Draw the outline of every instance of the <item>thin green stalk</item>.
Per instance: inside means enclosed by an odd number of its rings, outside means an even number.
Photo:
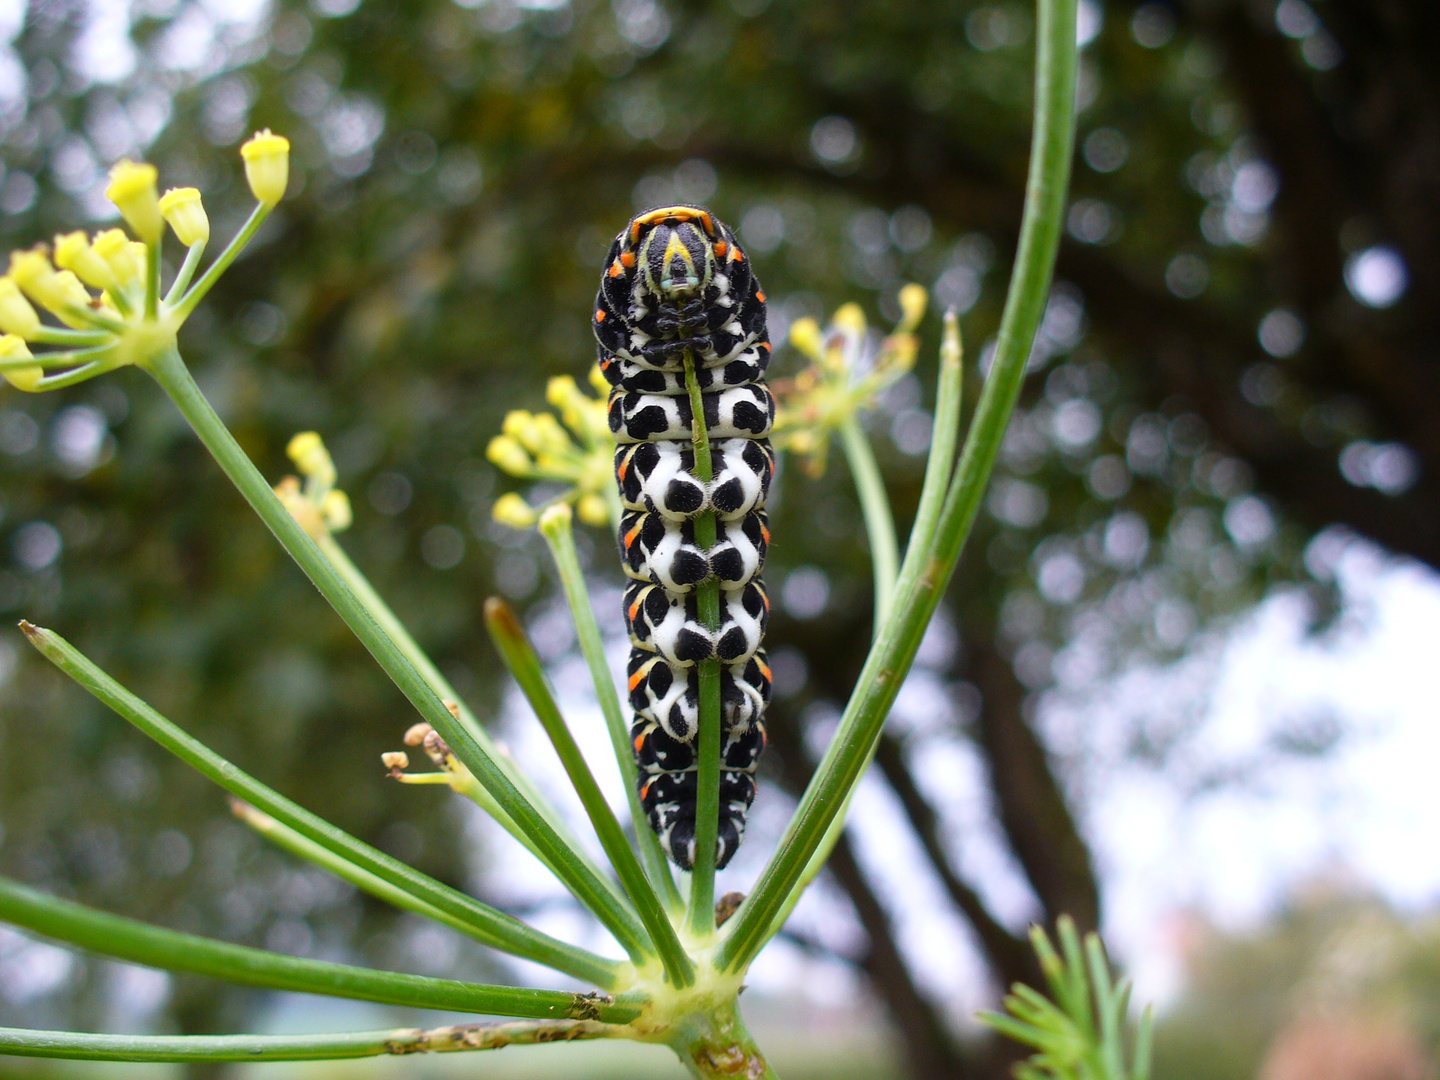
[[[28,340],[35,343],[80,346],[90,346],[103,345],[113,341],[114,335],[107,331],[90,331],[42,325],[29,334]]]
[[[157,239],[146,244],[145,318],[153,322],[157,319],[161,282],[161,262],[160,241]]]
[[[718,831],[721,739],[721,679],[718,659],[710,658],[698,663],[699,729],[696,736],[697,774],[696,818],[687,923],[692,934],[704,940],[715,934],[714,883]],[[685,379],[691,408],[694,451],[694,476],[707,484],[713,477],[712,455],[704,419],[703,397],[695,373],[693,352],[687,351],[684,358]],[[711,579],[696,586],[697,620],[714,635],[720,629],[720,590],[718,581]],[[711,510],[695,518],[696,545],[706,552],[716,544],[717,526],[715,513]]]
[[[629,952],[643,941],[643,929],[610,882],[595,872],[581,854],[572,849],[512,782],[507,773],[451,714],[435,691],[395,643],[277,497],[201,393],[177,352],[172,349],[153,357],[148,369],[169,395],[232,482],[399,689],[521,829],[533,838],[551,869],[576,898],[609,926],[624,927],[622,944]]]
[[[376,970],[288,956],[149,925],[40,893],[0,876],[0,919],[31,931],[99,954],[174,971],[186,971],[252,986],[372,1001],[383,1004],[542,1019],[596,1019],[624,1024],[636,1016],[635,1007],[618,1005],[607,996],[486,985]]]
[[[1031,346],[1047,296],[1063,214],[1073,139],[1076,62],[1075,0],[1040,0],[1037,32],[1036,117],[1029,177],[1019,244],[993,366],[982,395],[931,544],[907,551],[890,616],[871,650],[836,733],[776,851],[747,900],[725,928],[727,938],[715,956],[718,969],[743,970],[762,947],[779,913],[859,777],[951,574],[971,526],[1022,382]]]
[[[485,624],[508,669],[521,687],[553,745],[605,851],[627,891],[665,969],[666,979],[679,988],[694,982],[692,966],[661,903],[592,774],[560,711],[538,658],[513,611],[502,600],[492,597],[485,602]],[[634,958],[638,965],[650,950],[644,948]]]
[[[0,360],[0,371],[39,367],[47,369],[61,367],[68,367],[73,364],[90,362],[113,353],[116,349],[113,336],[105,335],[103,343],[95,346],[61,352],[41,353],[32,357],[17,357]]]
[[[906,549],[928,550],[939,521],[953,469],[956,448],[958,444],[963,393],[963,352],[957,314],[952,307],[944,313],[936,407],[931,447],[916,515]]]
[[[578,852],[582,847],[557,810],[521,770],[515,767],[495,743],[473,712],[464,702],[333,536],[327,531],[316,538],[316,544],[377,623],[435,692],[446,702],[456,705],[457,718],[474,740],[491,755],[507,776],[570,847]],[[469,795],[508,832],[544,863],[545,857],[532,840],[481,785],[476,784]]]
[[[182,295],[189,284],[199,264],[206,246],[206,240],[200,240],[190,245],[181,266],[164,299],[166,307],[173,307],[176,298]]]
[[[625,1029],[591,1020],[529,1021],[459,1024],[432,1029],[402,1028],[387,1030],[303,1035],[137,1036],[0,1028],[0,1055],[98,1061],[155,1062],[294,1061],[333,1060],[418,1053],[488,1050],[507,1046],[614,1037]]]
[[[927,550],[933,539],[952,473],[953,461],[958,440],[963,392],[962,348],[956,313],[951,309],[945,313],[940,358],[937,400],[930,456],[928,460],[920,498],[907,549]],[[846,795],[845,804],[828,827],[821,843],[810,859],[795,888],[777,913],[768,936],[772,936],[782,928],[802,895],[823,868],[843,831],[856,787]],[[876,743],[872,747],[869,758],[873,759]],[[868,770],[869,760],[861,772]]]
[[[38,392],[68,387],[105,373],[119,366],[116,355],[111,351],[111,354],[60,374],[42,378],[36,386]]]
[[[492,946],[554,968],[608,989],[617,985],[620,965],[544,934],[374,849],[273,791],[174,725],[124,688],[59,635],[23,622],[20,626],[32,644],[60,670],[151,739],[234,796],[258,808],[361,873],[374,876],[395,889],[469,927],[467,934]]]
[[[172,309],[183,322],[245,247],[273,208],[274,204],[259,203],[244,224],[194,286],[185,293]]]
[[[232,798],[231,809],[238,818],[268,840],[297,857],[318,865],[360,889],[396,907],[407,910],[448,926],[460,933],[491,945],[489,936],[477,932],[472,923],[424,901],[405,889],[396,886],[325,847],[308,839],[270,815],[238,799]]]
[[[898,543],[894,521],[884,483],[871,446],[856,415],[852,414],[839,425],[839,432],[861,506],[871,551],[874,594],[873,632],[878,633],[888,615],[899,567]]]
[[[668,913],[674,916],[683,911],[683,902],[657,838],[648,825],[646,815],[638,796],[637,772],[630,746],[628,728],[604,651],[604,647],[574,543],[573,516],[566,507],[565,513],[549,512],[541,515],[540,528],[554,558],[571,611],[581,649],[590,671],[625,790],[641,859]]]

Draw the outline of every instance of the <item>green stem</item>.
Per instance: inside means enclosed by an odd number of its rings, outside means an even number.
[[[659,899],[611,810],[556,704],[539,660],[511,608],[494,596],[485,602],[485,623],[510,672],[521,687],[553,745],[605,851],[629,895],[672,984],[681,988],[695,981],[692,966]],[[632,958],[640,965],[651,951],[644,940],[636,940]],[[618,938],[629,926],[610,927]]]
[[[959,431],[963,391],[962,349],[956,313],[951,309],[945,313],[933,438],[920,498],[907,549],[927,550],[932,542],[950,480]],[[805,890],[813,882],[828,859],[843,830],[856,789],[852,788],[846,796],[845,804],[828,827],[821,843],[810,859],[796,886],[775,917],[768,936],[772,936],[782,928]],[[870,751],[872,760],[877,742]]]
[[[96,346],[114,342],[114,333],[107,331],[90,331],[41,325],[29,335],[28,340],[35,343],[80,346]]]
[[[383,1004],[542,1019],[595,1019],[625,1024],[637,1014],[633,1006],[618,1006],[607,996],[601,1001],[584,994],[486,985],[375,970],[288,956],[149,925],[40,893],[0,876],[0,919],[31,931],[99,954],[174,971],[185,971],[258,987],[372,1001]]]
[[[206,246],[206,240],[200,240],[190,246],[173,282],[164,299],[164,303],[167,308],[173,307],[176,298],[182,295],[189,284],[199,264]]]
[[[112,335],[104,335],[103,343],[96,346],[61,352],[41,353],[32,357],[17,357],[0,360],[0,371],[37,367],[46,368],[68,367],[78,363],[91,363],[115,352],[115,343]]]
[[[81,366],[59,374],[42,378],[36,387],[36,392],[41,392],[71,386],[108,372],[119,366],[115,354],[110,355],[86,363]]]
[[[693,1076],[701,1080],[779,1080],[759,1050],[739,1014],[735,999],[731,998],[709,1008],[695,1011],[675,1022],[665,1039]]]
[[[459,721],[475,741],[491,755],[510,780],[575,851],[581,850],[580,844],[555,808],[522,772],[511,763],[468,707],[333,536],[327,532],[316,538],[316,544],[374,620],[442,700],[455,704]],[[466,792],[509,833],[544,862],[546,858],[527,835],[481,785],[475,784]]]
[[[1075,0],[1040,0],[1037,32],[1036,117],[1029,177],[1019,245],[994,360],[931,543],[907,551],[890,615],[871,650],[839,726],[777,850],[746,902],[726,926],[726,938],[715,958],[719,969],[744,970],[765,942],[781,910],[863,770],[928,623],[949,580],[977,510],[1023,379],[1031,346],[1047,296],[1063,215],[1073,137],[1076,63]]]
[[[875,611],[873,624],[876,634],[888,615],[899,567],[898,543],[895,526],[884,484],[872,449],[856,415],[852,414],[839,425],[839,432],[861,506],[872,555]]]
[[[590,1020],[549,1020],[447,1025],[436,1029],[404,1028],[376,1031],[305,1035],[138,1036],[0,1028],[0,1055],[98,1061],[154,1062],[293,1061],[332,1060],[429,1052],[447,1052],[497,1049],[506,1046],[613,1037],[626,1029]]]
[[[573,849],[516,786],[495,758],[454,718],[435,691],[382,628],[306,532],[296,522],[204,398],[177,352],[170,348],[152,359],[148,368],[168,394],[235,486],[425,721],[435,729],[516,824],[532,838],[546,862],[577,899],[608,924],[628,919],[637,933],[641,927],[623,906],[612,885],[590,867],[582,854]]]
[[[146,244],[146,274],[144,307],[146,320],[153,322],[157,319],[161,279],[160,246],[159,239]]]
[[[658,840],[650,828],[638,795],[637,772],[629,740],[628,728],[604,651],[604,647],[574,543],[572,513],[553,512],[541,515],[540,528],[554,558],[571,611],[581,649],[590,671],[625,790],[641,858],[667,912],[675,916],[683,910],[683,903]]]
[[[714,878],[718,835],[721,737],[721,673],[718,659],[708,658],[698,664],[699,728],[696,738],[697,774],[696,819],[687,924],[692,935],[707,941],[715,932]],[[694,451],[694,476],[707,484],[713,477],[713,463],[705,421],[703,397],[695,374],[693,352],[686,351],[684,361],[685,380],[691,408]],[[696,586],[697,618],[702,625],[714,635],[720,628],[720,582],[710,579]],[[695,518],[696,545],[707,551],[716,544],[717,524],[715,512],[709,510]]]
[[[358,840],[260,783],[158,714],[55,633],[23,622],[20,626],[32,644],[60,670],[151,739],[234,796],[258,808],[361,873],[371,875],[420,903],[442,910],[449,919],[464,925],[468,935],[512,954],[524,957],[608,989],[618,982],[620,965],[544,934],[433,879]]]
[[[184,294],[172,310],[177,316],[179,321],[183,322],[245,247],[273,208],[274,204],[258,204],[240,230],[192,288]]]
[[[305,837],[268,814],[237,799],[232,799],[231,809],[238,818],[264,837],[297,857],[318,865],[360,889],[394,906],[423,916],[450,927],[458,932],[491,945],[488,935],[478,934],[471,923],[420,899],[413,894],[362,868],[352,861]]]

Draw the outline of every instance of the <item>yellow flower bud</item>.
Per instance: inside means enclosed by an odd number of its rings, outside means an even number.
[[[164,225],[156,189],[157,171],[153,165],[122,160],[109,172],[111,180],[105,194],[119,209],[122,215],[141,240],[148,244],[159,242],[163,233]]]
[[[912,332],[923,317],[927,306],[928,294],[924,287],[913,282],[902,287],[897,298],[902,310],[902,318],[896,329],[897,333]]]
[[[253,194],[260,203],[273,206],[283,197],[288,183],[289,141],[285,138],[271,133],[267,128],[256,134],[241,147],[247,180]]]
[[[43,375],[43,369],[38,365],[28,365],[12,368],[0,368],[0,375],[15,388],[27,392],[35,392]],[[32,356],[25,342],[18,335],[6,333],[0,340],[0,361],[23,359],[30,359]]]
[[[89,311],[94,299],[74,273],[69,270],[62,270],[54,276],[53,284],[61,302],[54,310],[58,318],[69,327],[77,329],[88,328],[94,324],[88,319],[74,315],[76,311]]]
[[[17,335],[21,338],[28,338],[34,335],[41,325],[38,315],[27,299],[23,296],[14,280],[7,276],[0,278],[0,327],[6,334]]]
[[[532,450],[537,453],[546,453],[558,455],[564,455],[573,449],[574,443],[553,415],[549,413],[535,414],[532,432],[537,444]]]
[[[864,333],[867,326],[863,310],[859,305],[852,302],[844,305],[836,311],[832,319],[833,325],[842,330],[860,334]]]
[[[582,495],[577,504],[576,510],[580,520],[586,524],[594,526],[607,526],[610,522],[609,510],[604,498],[592,492]]]
[[[208,241],[210,234],[209,222],[198,189],[191,187],[169,189],[159,200],[159,210],[171,227],[182,244],[188,247],[196,243]]]
[[[818,324],[814,318],[805,317],[797,320],[791,326],[789,332],[789,343],[812,360],[819,360],[823,345],[823,338]]]
[[[499,498],[494,504],[492,515],[496,521],[518,529],[528,529],[536,523],[537,517],[535,512],[517,493],[507,493]]]
[[[510,435],[501,435],[493,438],[488,445],[486,453],[487,459],[511,475],[522,476],[529,476],[533,469],[532,460],[518,440]]]
[[[125,232],[118,228],[104,231],[96,235],[91,249],[110,266],[119,288],[144,278],[145,262],[143,256],[143,244],[139,246],[143,257],[137,260],[135,249]]]
[[[303,432],[293,436],[287,446],[286,453],[304,476],[314,478],[325,488],[334,484],[336,477],[336,471],[332,460],[319,435],[314,432]]]
[[[353,511],[348,495],[342,490],[332,489],[325,496],[320,507],[320,512],[328,529],[332,532],[340,532],[348,528],[353,523]]]
[[[12,252],[10,258],[10,270],[9,275],[31,300],[50,310],[62,302],[62,292],[55,283],[57,275],[43,245],[29,250]]]
[[[548,535],[568,527],[573,519],[573,514],[568,504],[561,502],[546,508],[539,516],[538,522],[541,530]]]
[[[118,283],[113,269],[92,247],[83,230],[55,237],[54,261],[58,267],[72,271],[88,286],[102,290],[114,289]]]

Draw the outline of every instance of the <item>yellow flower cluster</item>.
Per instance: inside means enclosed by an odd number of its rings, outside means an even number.
[[[351,503],[346,492],[335,487],[337,473],[331,457],[320,436],[314,432],[303,432],[294,436],[287,446],[287,453],[303,477],[304,481],[292,476],[284,477],[274,490],[286,508],[311,537],[318,540],[325,534],[339,532],[349,527],[353,519]]]
[[[817,476],[824,471],[831,434],[859,411],[875,408],[879,394],[913,368],[919,347],[915,331],[926,310],[928,295],[922,286],[911,283],[899,290],[902,317],[891,333],[875,344],[868,333],[865,316],[857,303],[839,307],[824,331],[813,318],[798,319],[790,329],[788,342],[812,362],[792,380],[777,381],[773,387],[779,404],[773,440],[776,447],[801,457],[806,471]]]
[[[607,422],[608,386],[597,369],[592,369],[590,381],[598,397],[587,395],[569,375],[549,379],[545,398],[559,413],[559,421],[553,414],[514,410],[506,415],[501,433],[490,441],[486,457],[505,472],[519,478],[566,483],[569,489],[539,506],[532,506],[516,493],[508,493],[496,501],[493,511],[495,519],[516,528],[534,527],[542,510],[559,503],[574,504],[577,515],[587,524],[602,526],[617,523],[611,509],[614,496],[613,467],[614,441]]]
[[[288,172],[288,141],[265,130],[246,143],[241,151],[251,189],[260,205],[254,219],[195,287],[185,293],[209,238],[210,224],[197,189],[177,188],[158,195],[158,171],[150,164],[121,161],[112,170],[106,193],[137,240],[120,227],[101,231],[92,238],[79,231],[56,236],[53,249],[45,245],[11,253],[8,270],[0,282],[0,375],[18,389],[35,392],[71,385],[120,366],[145,363],[173,343],[180,325],[283,192]],[[189,251],[168,296],[160,298],[160,247],[166,223]],[[32,355],[28,343],[62,346],[63,350]],[[60,326],[45,324],[37,307],[53,316]],[[69,369],[53,376],[44,374],[50,368]]]

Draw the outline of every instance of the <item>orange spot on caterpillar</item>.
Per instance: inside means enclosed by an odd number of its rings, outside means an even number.
[[[772,681],[771,669],[767,664],[757,659],[756,663],[760,669],[764,677],[767,682]]]
[[[762,303],[766,301],[765,294],[761,291],[757,290],[756,295],[757,300]]]
[[[730,253],[730,257],[731,261],[742,262],[745,260],[745,256],[737,246],[731,248]]]
[[[718,259],[724,259],[729,249],[728,243],[722,240],[718,242],[714,245],[714,253]]]
[[[597,309],[595,316],[595,322],[603,322],[606,317],[606,312],[602,309]]]
[[[640,533],[642,529],[642,524],[637,522],[635,526],[625,534],[624,543],[627,552],[635,539]]]
[[[634,252],[628,251],[623,251],[620,256],[620,260],[624,267],[631,268],[635,265],[636,259]]]
[[[614,278],[622,275],[623,271],[622,266],[618,260],[611,264],[608,273],[611,278]]]
[[[759,342],[759,347],[764,349],[767,353],[772,351],[772,345],[768,342]]]
[[[647,796],[650,789],[654,781],[651,779],[645,782],[639,793],[640,800],[643,802]]]
[[[633,744],[633,749],[635,754],[640,754],[646,740],[645,732],[635,737]]]
[[[642,607],[642,601],[638,600],[632,604],[628,610],[628,615],[631,620],[635,619]]]
[[[761,527],[762,537],[767,546],[770,542],[770,531],[767,526],[763,525]]]
[[[636,672],[629,677],[628,684],[628,690],[633,691],[644,681],[645,677],[644,672]]]
[[[703,225],[708,235],[714,235],[714,228],[712,220],[709,214],[705,212],[701,212],[698,216]]]
[[[621,462],[617,468],[617,479],[622,482],[625,480],[630,462],[630,458],[627,455]]]

